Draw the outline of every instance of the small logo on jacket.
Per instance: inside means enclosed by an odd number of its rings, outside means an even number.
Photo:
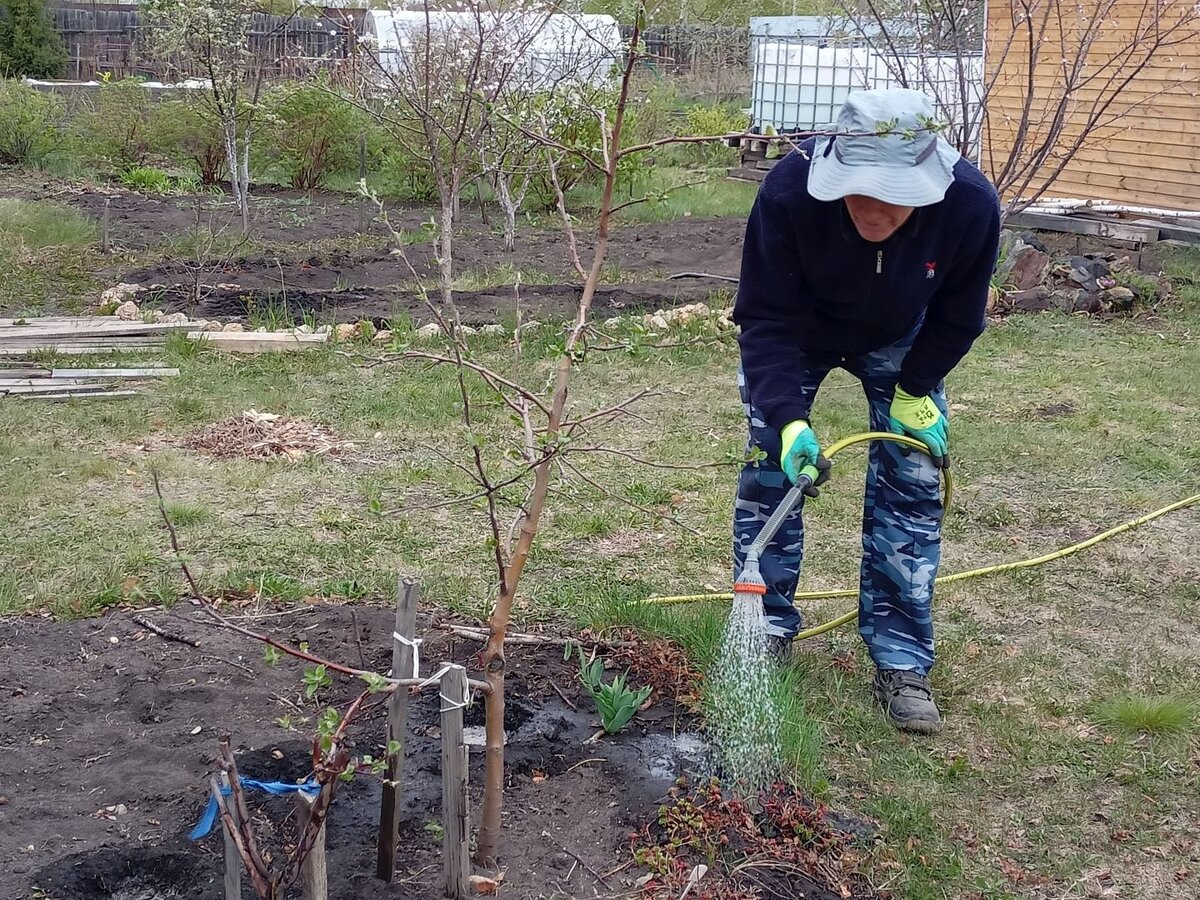
[[[934,279],[936,276],[936,269],[937,265],[936,261],[930,261],[925,263],[926,275],[926,279]]]

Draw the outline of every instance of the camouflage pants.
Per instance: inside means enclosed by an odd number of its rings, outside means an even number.
[[[939,472],[926,454],[906,453],[894,442],[875,442],[870,449],[863,514],[859,614],[860,633],[875,664],[881,668],[913,670],[927,675],[934,662],[934,641],[931,612],[933,585],[940,559],[940,526],[942,511]],[[749,424],[748,450],[760,449],[766,458],[746,464],[740,475],[734,514],[734,552],[735,580],[743,564],[745,552],[791,486],[780,467],[781,438],[778,431],[768,426],[754,404],[739,368],[739,388]],[[861,356],[820,360],[798,351],[795,365],[803,374],[806,398],[811,404],[824,378],[836,365],[861,380],[869,405],[870,430],[887,431],[889,410],[902,361],[916,332],[892,345]],[[802,508],[791,513],[759,562],[768,591],[764,599],[768,630],[775,635],[794,635],[802,628],[802,616],[793,604],[803,556],[804,536]],[[940,384],[932,397],[944,414],[948,414],[944,389]]]

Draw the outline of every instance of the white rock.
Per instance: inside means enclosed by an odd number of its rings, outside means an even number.
[[[608,328],[612,328],[619,327],[622,323],[623,320],[619,317],[613,317],[608,319],[604,322],[604,326]]]
[[[307,324],[303,324],[295,328],[295,333],[300,334],[313,334],[313,327]]]
[[[524,323],[523,323],[521,327],[522,331],[529,330],[541,327],[541,323],[536,320],[530,320]]]
[[[485,324],[479,329],[482,334],[491,335],[499,335],[505,333],[505,327],[497,323],[492,323],[490,324]]]
[[[101,305],[112,303],[122,304],[131,297],[136,295],[141,291],[141,286],[137,284],[127,283],[120,283],[105,290],[100,297],[100,301]]]
[[[121,320],[128,321],[135,321],[140,319],[140,311],[138,305],[132,301],[125,301],[118,306],[115,312],[116,317]]]
[[[230,322],[223,325],[222,331],[227,332],[244,332],[245,328],[241,323],[235,322]]]
[[[198,327],[198,330],[209,332],[219,332],[223,330],[223,323],[215,320],[210,320],[205,322],[202,327]]]
[[[669,322],[661,315],[654,315],[649,317],[648,324],[652,327],[662,330],[669,329]]]
[[[162,324],[185,324],[189,322],[188,315],[181,313],[172,313],[164,316],[160,320]]]
[[[379,344],[387,344],[391,342],[392,338],[392,331],[387,329],[383,329],[376,332],[372,342]]]
[[[216,286],[217,289],[225,291],[241,291],[241,286],[235,283],[218,283]]]
[[[333,332],[333,326],[329,324],[325,324],[317,327],[315,333],[320,334],[328,334]]]
[[[436,323],[429,323],[418,328],[415,333],[418,338],[425,340],[429,340],[437,337],[441,332],[440,326]]]
[[[357,334],[357,325],[346,323],[335,325],[334,332],[334,339],[337,341],[346,341],[351,339]]]
[[[478,333],[478,329],[471,326],[465,325],[461,325],[459,328],[460,332],[466,335],[474,335]]]
[[[148,318],[151,323],[161,323],[164,319],[166,314],[159,310],[155,309],[148,312]]]

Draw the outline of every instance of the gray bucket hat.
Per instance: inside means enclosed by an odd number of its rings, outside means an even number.
[[[851,195],[864,195],[899,206],[922,207],[940,202],[954,179],[953,170],[962,155],[926,125],[936,117],[930,98],[921,92],[900,88],[851,92],[840,112],[834,136],[818,137],[809,171],[808,191],[817,200],[832,201]],[[895,121],[888,134],[876,134],[880,127]]]

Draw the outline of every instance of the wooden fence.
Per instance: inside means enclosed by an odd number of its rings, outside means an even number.
[[[167,58],[155,52],[151,31],[135,7],[110,3],[60,2],[50,10],[68,52],[67,77],[77,80],[93,79],[107,73],[116,78],[131,76],[165,79],[191,74],[187,60],[177,57]],[[364,15],[361,10],[329,9],[321,17],[290,17],[256,14],[252,26],[251,47],[269,77],[299,77],[310,73],[334,59],[343,59],[355,53],[358,24]]]

